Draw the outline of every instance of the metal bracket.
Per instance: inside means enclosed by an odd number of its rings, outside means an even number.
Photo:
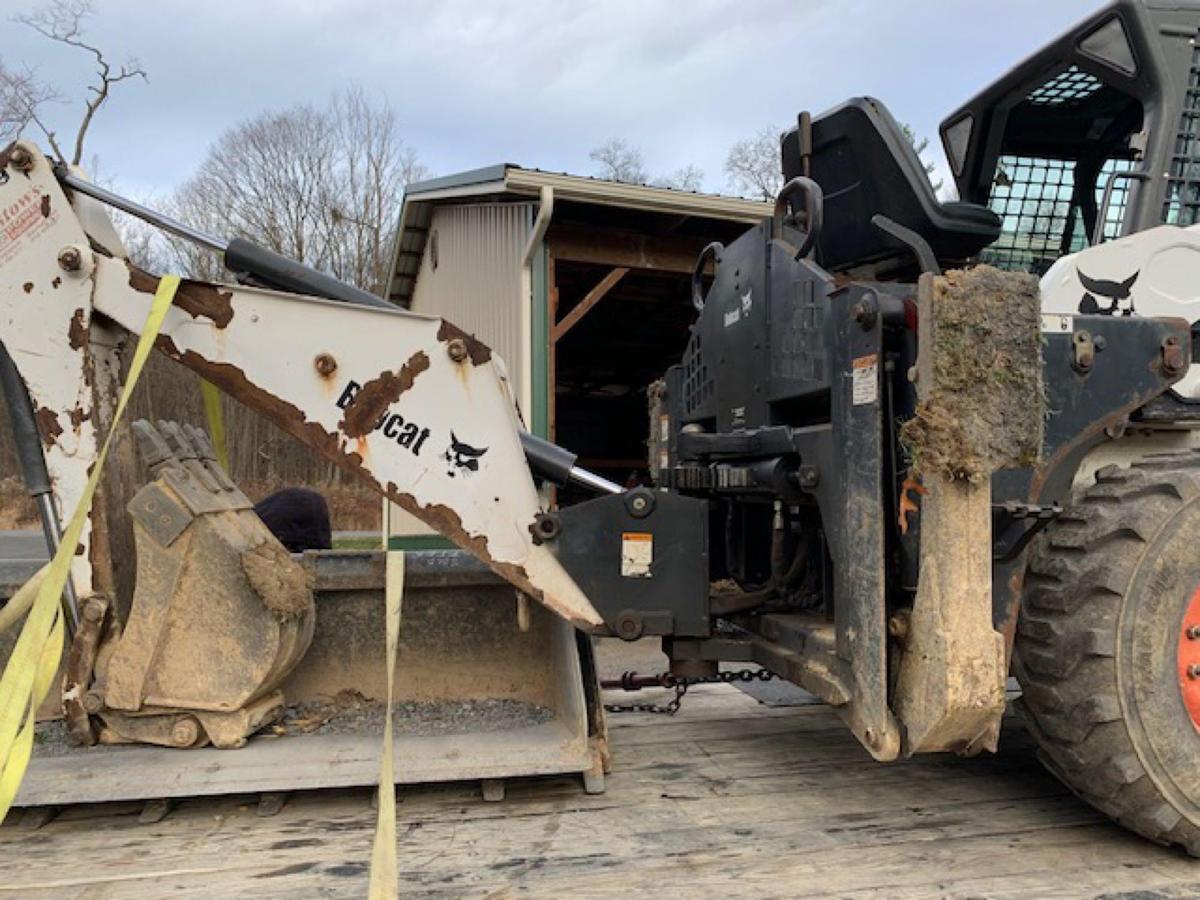
[[[1058,504],[1041,505],[1016,501],[1006,501],[992,504],[994,534],[1002,534],[1015,524],[1032,520],[1032,524],[1023,529],[1007,546],[998,543],[993,550],[993,561],[1007,563],[1016,559],[1040,532],[1063,512],[1063,507]]]

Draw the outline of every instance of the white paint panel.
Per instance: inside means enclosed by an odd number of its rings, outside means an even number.
[[[1179,317],[1193,323],[1200,319],[1200,234],[1200,225],[1184,228],[1164,224],[1129,236],[1090,247],[1057,260],[1040,280],[1043,313],[1079,314],[1086,294],[1092,296],[1105,314],[1115,305],[1115,314],[1120,315],[1131,309],[1134,315],[1153,317]],[[1200,365],[1194,367],[1173,389],[1183,397],[1200,398]],[[1080,275],[1094,282],[1102,282],[1110,296],[1086,289]]]

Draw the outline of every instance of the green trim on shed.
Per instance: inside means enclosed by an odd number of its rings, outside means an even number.
[[[407,551],[430,550],[450,550],[455,549],[456,545],[448,539],[437,534],[430,535],[394,535],[389,538],[388,545],[388,550],[403,550]]]
[[[531,431],[536,436],[549,439],[549,377],[550,324],[549,319],[548,275],[548,257],[544,241],[536,252],[531,264],[532,306],[531,324],[532,328],[531,391]]]

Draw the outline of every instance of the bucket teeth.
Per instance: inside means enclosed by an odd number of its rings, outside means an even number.
[[[156,471],[157,467],[175,458],[174,454],[164,438],[153,424],[146,420],[137,420],[131,426],[137,446],[138,453],[143,461],[152,471]]]
[[[157,427],[178,460],[184,461],[197,459],[198,455],[188,439],[184,430],[177,422],[164,420],[160,420]]]
[[[221,491],[237,491],[240,497],[240,492],[230,477],[219,463],[215,451],[207,433],[203,430],[190,424],[184,424],[183,429],[198,457]]]

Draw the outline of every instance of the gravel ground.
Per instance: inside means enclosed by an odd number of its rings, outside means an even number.
[[[82,749],[68,744],[66,726],[64,720],[52,720],[37,723],[35,730],[33,756],[53,757],[62,756],[69,753],[78,752]]]
[[[538,725],[554,719],[552,710],[536,704],[508,699],[483,699],[439,702],[400,702],[393,706],[393,734],[415,736],[436,736],[462,733],[481,734]],[[286,707],[278,721],[261,729],[260,733],[267,736],[292,735],[350,735],[379,736],[383,731],[384,703],[363,698],[355,692],[344,692],[333,698]],[[65,723],[61,720],[39,722],[35,731],[34,756],[56,757],[74,753],[112,751],[114,747],[79,748],[68,744]]]
[[[483,699],[439,702],[401,702],[393,705],[393,733],[420,736],[462,733],[486,733],[541,724],[554,718],[552,710],[536,704],[508,699]],[[275,730],[290,734],[382,734],[385,704],[364,698],[355,692],[343,692],[329,701],[301,704],[287,708]]]

